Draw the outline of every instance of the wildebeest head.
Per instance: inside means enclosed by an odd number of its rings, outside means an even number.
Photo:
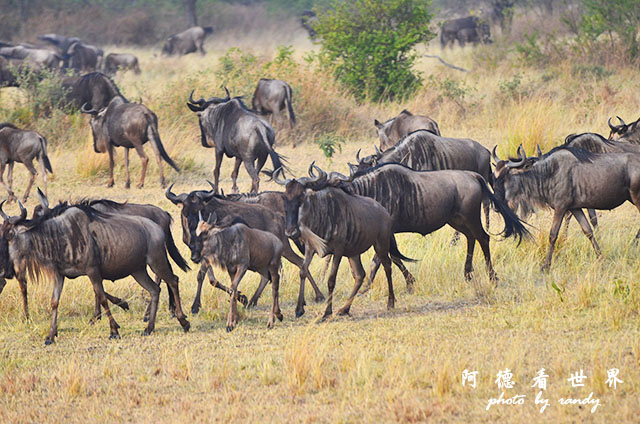
[[[161,54],[166,55],[171,55],[174,53],[175,45],[177,41],[177,36],[173,35],[169,37],[168,38],[164,45],[162,49]]]
[[[353,173],[364,171],[370,168],[377,166],[381,158],[382,158],[383,152],[379,150],[378,146],[374,145],[376,153],[372,155],[366,156],[360,159],[360,150],[356,153],[357,164]]]
[[[201,241],[195,235],[199,219],[199,214],[204,208],[206,203],[212,199],[215,195],[215,187],[209,182],[213,189],[209,191],[203,190],[199,190],[188,193],[182,193],[179,195],[174,194],[172,191],[173,184],[166,190],[165,195],[172,203],[181,207],[181,221],[183,232],[183,241],[190,249],[192,253],[201,251],[202,247]]]
[[[106,152],[108,143],[108,134],[107,127],[105,124],[106,119],[105,119],[108,106],[99,110],[90,108],[90,106],[86,103],[81,106],[81,112],[90,115],[90,124],[92,132],[94,151],[97,153],[102,153]]]
[[[626,124],[618,115],[617,118],[620,122],[620,125],[613,125],[611,122],[611,118],[609,118],[608,123],[610,130],[609,140],[620,139],[628,139],[624,141],[636,142],[634,143],[638,142],[636,133],[640,119],[630,123],[631,124]]]
[[[396,118],[392,118],[386,121],[387,122],[382,123],[376,119],[374,120],[374,124],[376,127],[378,132],[378,136],[381,142],[382,146],[394,145],[389,139],[388,131]]]
[[[11,217],[7,216],[2,207],[5,201],[0,202],[0,215],[3,219],[3,223],[0,227],[0,278],[14,278],[14,268],[9,253],[9,244],[16,234],[16,225],[25,220],[27,216],[27,211],[20,202],[18,202],[21,212],[20,216]]]
[[[522,145],[520,145],[517,150],[518,158],[503,160],[499,158],[496,152],[497,145],[493,147],[492,155],[495,162],[494,181],[494,190],[496,195],[500,200],[505,201],[505,194],[504,183],[510,173],[518,173],[530,168],[538,158],[528,158]],[[513,205],[508,205],[512,208],[513,208]]]
[[[202,113],[211,105],[216,105],[220,104],[225,103],[230,100],[230,94],[227,88],[225,86],[226,97],[224,98],[212,97],[207,100],[203,98],[196,100],[193,99],[194,89],[190,94],[187,105],[192,112],[195,112],[198,118],[201,135],[201,144],[205,147],[212,147],[207,142],[205,133],[202,121]]]
[[[488,23],[486,22],[481,22],[478,26],[478,34],[482,42],[483,43],[487,44],[491,44],[493,41],[491,37],[490,27]]]

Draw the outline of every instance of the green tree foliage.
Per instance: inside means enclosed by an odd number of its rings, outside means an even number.
[[[415,47],[417,43],[429,41],[435,34],[428,28],[433,15],[429,12],[430,0],[354,0],[348,2],[334,1],[331,9],[317,10],[319,20],[314,27],[322,44],[321,61],[332,68],[337,79],[353,93],[359,100],[368,99],[374,101],[380,101],[408,97],[421,85],[420,75],[411,68],[416,59]]]
[[[619,39],[632,60],[637,58],[639,52],[638,35],[638,24],[640,20],[640,0],[583,0],[583,6],[585,11],[580,25],[581,35],[588,43],[594,43],[602,37],[606,38],[612,45]]]

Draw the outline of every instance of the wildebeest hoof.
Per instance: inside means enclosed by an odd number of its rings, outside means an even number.
[[[196,304],[192,305],[191,310],[192,314],[198,314],[200,307],[200,305],[194,305]]]
[[[114,181],[109,181],[106,186],[108,188],[112,188],[114,185]]]
[[[338,315],[343,316],[350,316],[350,312],[347,308],[347,310],[340,310],[338,313]]]
[[[252,298],[246,305],[247,310],[248,309],[251,309],[257,306],[257,300]]]
[[[391,300],[389,300],[387,305],[387,309],[394,309],[395,305],[395,300],[393,299]]]
[[[326,314],[322,316],[323,317],[319,319],[318,323],[323,323],[330,319],[332,315],[330,314]]]
[[[126,182],[124,186],[125,189],[129,189],[130,187],[130,182]]]
[[[283,314],[281,312],[277,312],[279,313],[276,313],[276,318],[280,321],[282,322],[283,320]]]
[[[149,336],[151,334],[152,330],[145,329],[142,334],[142,336]]]
[[[226,326],[226,332],[228,332],[228,333],[232,331],[235,328],[232,326],[228,326],[230,325]]]
[[[414,292],[414,285],[412,284],[407,284],[407,293],[409,294],[413,294]]]
[[[149,317],[148,316],[144,316],[143,318],[143,322],[147,322],[149,321]]]
[[[472,271],[468,271],[470,272],[465,272],[464,274],[465,280],[470,281],[472,278]]]
[[[114,340],[121,339],[120,335],[116,333],[117,334],[110,334],[109,338],[110,340]]]
[[[123,310],[128,311],[130,308],[128,302],[124,301],[121,301],[119,305]]]
[[[143,188],[144,184],[142,183],[140,183],[136,185],[136,188],[139,189]]]
[[[303,316],[305,312],[305,310],[303,309],[299,309],[301,310],[296,310],[295,316],[297,317],[295,318],[299,318]]]
[[[51,338],[46,338],[44,343],[46,346],[50,345],[54,343],[54,340],[50,339]]]
[[[319,295],[316,295],[315,300],[316,303],[321,303],[325,301],[325,297],[321,294],[317,294]]]
[[[189,331],[190,327],[190,322],[188,320],[184,319],[184,324],[182,321],[181,324],[183,329],[185,333]]]
[[[242,294],[238,294],[238,300],[243,306],[247,307],[248,305],[248,300],[247,296],[246,296]]]

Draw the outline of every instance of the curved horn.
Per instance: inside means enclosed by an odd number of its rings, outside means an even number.
[[[187,196],[186,192],[179,195],[175,195],[172,191],[174,184],[171,184],[167,189],[165,193],[165,197],[173,203],[177,205],[178,204],[183,204],[185,201]]]
[[[377,156],[381,156],[382,154],[382,153],[378,147],[377,145],[374,145],[376,153]]]
[[[316,178],[318,176],[314,173],[315,161],[314,162],[313,160],[308,169],[308,173],[310,177]]]
[[[349,170],[350,172],[350,176],[353,177],[358,168],[358,166],[350,163],[348,163]]]
[[[88,103],[85,102],[81,107],[81,113],[90,114],[94,114],[98,112],[96,109],[90,109],[92,110],[86,109],[86,107]]]
[[[225,85],[224,89],[226,94],[226,99],[225,97],[224,101],[228,101],[230,99],[230,95],[229,91]]]
[[[361,149],[358,149],[357,153],[356,154],[356,158],[359,163],[361,159],[360,160],[360,155]]]
[[[623,126],[627,126],[627,125],[623,120],[621,117],[617,116],[616,116],[619,121],[620,121]]]
[[[615,133],[618,130],[619,126],[614,126],[611,122],[611,118],[612,120],[611,116],[608,120],[608,126],[609,126],[611,131]]]
[[[289,179],[283,179],[279,177],[282,174],[284,174],[282,167],[281,167],[274,171],[273,176],[276,183],[280,185],[286,185],[293,180]]]
[[[518,148],[518,155],[520,159],[518,161],[514,161],[510,160],[507,163],[507,167],[512,168],[516,168],[520,167],[524,165],[527,159],[526,154],[521,144]]]
[[[501,161],[501,160],[498,156],[496,152],[497,146],[497,145],[493,147],[492,152],[493,159],[497,162],[496,163]]]
[[[543,154],[539,145],[538,143],[536,146],[538,158],[539,160],[543,155]]]
[[[338,182],[350,182],[351,178],[344,175],[338,172],[334,171],[330,172],[328,177],[329,181],[330,184],[334,184]]]
[[[6,199],[1,202],[0,203],[0,217],[2,217],[4,221],[8,221],[9,219],[9,218],[6,214],[2,209],[2,207],[6,201]]]
[[[217,219],[217,215],[215,211],[212,211],[209,216],[207,220],[207,222],[208,224],[213,226]]]
[[[202,216],[201,210],[199,210],[198,213],[198,222],[200,222],[204,221],[203,217]]]
[[[49,210],[49,202],[47,198],[41,190],[39,187],[37,190],[38,195],[41,205],[45,211],[48,210]]]
[[[216,191],[216,187],[214,183],[213,184],[210,180],[206,180],[209,185],[210,185],[212,189],[211,191],[214,192]]]
[[[27,211],[24,207],[20,201],[18,201],[18,203],[20,210],[20,215],[15,217],[10,217],[8,221],[11,224],[16,224],[24,220],[27,216]]]

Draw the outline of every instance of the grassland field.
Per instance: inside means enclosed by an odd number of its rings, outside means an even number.
[[[466,243],[450,244],[453,231],[448,227],[428,236],[399,235],[399,250],[419,261],[408,266],[417,279],[416,291],[408,295],[403,278],[395,269],[396,309],[387,312],[384,274],[379,272],[371,292],[356,299],[349,316],[316,325],[325,305],[314,304],[307,289],[306,315],[294,319],[299,270],[285,262],[280,297],[285,320],[266,330],[270,293],[268,289],[255,310],[240,309],[241,322],[231,334],[224,331],[229,296],[205,285],[200,314],[189,316],[191,331],[185,334],[167,311],[166,287],[162,293],[155,333],[142,337],[146,292],[131,278],[104,285],[107,291],[130,302],[131,311],[111,309],[121,328],[122,340],[109,341],[107,320],[90,325],[94,296],[87,278],[67,280],[62,294],[57,343],[46,348],[42,343],[49,327],[51,282],[30,282],[31,321],[24,322],[17,282],[10,280],[0,298],[0,422],[386,422],[640,422],[640,246],[631,243],[639,223],[637,210],[630,204],[601,214],[597,237],[604,254],[598,259],[576,222],[562,232],[550,272],[539,271],[548,243],[551,212],[542,210],[527,219],[534,237],[519,244],[493,235],[491,244],[494,266],[500,279],[496,288],[489,280],[479,248],[475,249],[475,276],[470,283],[462,277]],[[312,159],[324,169],[346,172],[358,149],[369,153],[377,142],[372,119],[388,119],[404,108],[433,116],[446,136],[471,137],[506,156],[522,142],[530,154],[538,142],[544,150],[558,144],[570,133],[592,131],[607,134],[606,119],[614,114],[630,121],[638,117],[637,68],[622,65],[603,76],[578,72],[569,60],[544,70],[524,66],[504,44],[442,51],[433,44],[421,49],[472,71],[456,72],[431,59],[421,58],[417,66],[432,83],[405,104],[357,104],[322,71],[313,71],[302,58],[316,48],[300,33],[283,30],[260,36],[209,40],[205,57],[162,58],[158,49],[107,47],[106,51],[130,51],[139,56],[143,74],[120,73],[115,80],[129,100],[141,100],[157,113],[163,145],[184,171],[165,170],[177,193],[206,187],[213,165],[213,152],[200,146],[197,122],[184,104],[191,89],[199,96],[222,95],[218,59],[233,45],[266,61],[273,57],[276,45],[292,45],[298,68],[288,73],[300,124],[293,130],[277,128],[277,150],[287,157],[294,175],[303,175]],[[68,116],[56,112],[52,117],[31,119],[26,125],[46,135],[55,176],[48,189],[51,201],[90,197],[156,204],[174,216],[173,234],[184,257],[190,256],[181,239],[178,208],[166,200],[152,159],[144,189],[125,189],[121,151],[117,153],[116,186],[107,190],[107,156],[94,154],[87,117],[77,113]],[[23,94],[17,89],[1,89],[0,121],[12,119],[20,123],[25,110]],[[508,367],[516,384],[503,396],[526,395],[523,405],[496,405],[487,410],[488,399],[500,396],[495,374]],[[313,142],[328,131],[347,140],[330,161]],[[174,267],[180,281],[184,309],[189,311],[195,292],[196,270],[184,273]],[[335,305],[342,305],[354,282],[345,260],[338,274]],[[542,393],[551,403],[541,414],[532,380],[542,367],[549,376],[547,390]],[[591,392],[601,405],[592,414],[591,405],[560,405],[559,398],[587,398]],[[21,195],[27,183],[27,170],[17,164],[14,190]],[[460,384],[464,369],[479,371],[476,389]],[[223,161],[221,187],[230,191],[232,160]],[[615,390],[606,384],[608,369],[619,368],[622,381]],[[584,387],[572,387],[567,378],[581,369],[587,377]],[[239,289],[250,294],[257,287],[258,275],[248,275]],[[456,97],[441,84],[449,78],[466,92]],[[138,157],[132,155],[132,183],[136,183],[140,172]],[[501,218],[492,212],[491,234],[503,228]],[[239,178],[240,189],[247,191],[251,182],[243,168]],[[310,271],[318,277],[324,262],[315,258]],[[260,189],[280,189],[263,177]],[[238,83],[231,93],[252,95]],[[31,210],[37,203],[35,196],[25,205]]]

